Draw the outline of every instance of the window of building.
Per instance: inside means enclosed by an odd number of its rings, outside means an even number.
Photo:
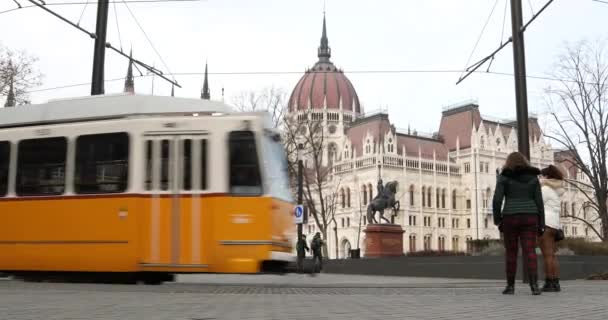
[[[444,189],[442,190],[441,203],[441,208],[445,209],[446,207],[446,189]]]
[[[431,249],[431,235],[425,235],[424,237],[424,241],[423,246],[424,244],[424,250],[426,251],[430,251]]]
[[[347,227],[350,227],[350,219],[348,216],[346,219],[347,223]]]
[[[344,189],[340,189],[340,197],[341,207],[344,208],[345,208],[346,202]]]
[[[436,190],[436,208],[440,208],[440,190],[438,187]]]
[[[414,190],[414,186],[412,184],[409,189],[410,206],[414,206],[415,204]]]
[[[350,209],[351,205],[351,195],[350,188],[348,188],[346,189],[347,207],[349,207]]]
[[[432,207],[432,203],[431,199],[432,199],[431,195],[431,191],[432,191],[430,187],[427,190],[427,201],[428,199],[427,204],[430,209]]]
[[[367,219],[365,215],[363,218],[363,225],[366,225],[367,223]]]
[[[456,236],[452,238],[452,251],[457,252],[459,251],[459,238]]]
[[[65,174],[67,143],[67,139],[63,137],[55,137],[53,138],[30,139],[19,142],[18,149],[16,192],[18,196],[33,196],[56,195],[63,194],[65,190]]]
[[[365,185],[362,186],[363,194],[363,204],[366,205],[367,205],[367,189]]]
[[[416,250],[416,235],[412,234],[410,234],[409,237],[409,251],[411,252],[415,252]]]
[[[426,196],[425,194],[426,192],[426,187],[423,186],[421,191],[422,199],[422,207],[425,207],[426,205],[426,198],[425,200]]]
[[[11,147],[9,141],[0,141],[0,198],[6,195],[8,191],[9,164],[10,162],[10,151]]]
[[[471,209],[471,201],[472,200],[468,199],[466,201],[466,209]]]
[[[373,199],[373,192],[372,185],[370,184],[368,184],[368,201],[371,203]]]
[[[345,222],[344,218],[341,218],[341,227],[344,228],[345,226]]]
[[[573,202],[571,205],[571,211],[573,216],[577,216],[576,211],[576,204]]]
[[[76,140],[76,156],[74,182],[74,191],[79,194],[102,193],[116,193],[123,192],[127,189],[128,181],[129,147],[129,137],[127,133],[112,133],[108,134],[100,134],[79,136]]]
[[[425,216],[424,219],[424,226],[426,227],[430,227],[431,225],[431,217],[429,216]]]
[[[572,228],[572,232],[573,236],[577,236],[577,227],[573,226]]]
[[[471,228],[471,219],[469,218],[467,218],[467,228]]]
[[[471,168],[470,167],[470,163],[466,162],[465,164],[464,162],[464,169],[465,173],[470,173]]]
[[[249,131],[232,131],[229,135],[229,153],[230,175],[230,192],[234,194],[249,195],[260,195],[262,192],[262,188],[259,164],[255,138],[253,132]]]
[[[445,251],[445,237],[443,236],[439,236],[438,239],[438,250],[441,251]]]
[[[472,238],[471,236],[467,236],[466,239],[466,252],[471,252],[472,250],[472,243],[471,245]]]
[[[488,218],[485,218],[484,221],[484,228],[486,228],[487,230],[488,226]]]
[[[457,209],[457,192],[455,188],[452,192],[452,208],[453,210]]]

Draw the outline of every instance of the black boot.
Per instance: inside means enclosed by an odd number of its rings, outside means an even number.
[[[554,278],[553,280],[553,284],[554,292],[560,292],[561,290],[561,288],[559,282],[559,278]]]
[[[547,278],[546,277],[545,282],[541,290],[544,292],[553,292],[554,290],[554,284],[553,279],[549,278]]]
[[[503,290],[502,294],[510,294],[510,295],[514,294],[514,288],[515,280],[515,276],[508,276],[507,279],[507,285],[505,289]]]
[[[537,275],[530,275],[529,278],[529,282],[531,290],[533,295],[540,295],[541,293],[541,292],[538,286],[537,279]]]

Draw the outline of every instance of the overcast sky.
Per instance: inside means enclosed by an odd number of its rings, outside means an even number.
[[[326,0],[326,9],[328,34],[334,64],[343,69],[353,84],[366,111],[387,107],[392,121],[404,129],[409,124],[420,131],[437,131],[442,107],[468,99],[478,99],[482,114],[503,118],[515,118],[514,85],[512,76],[476,74],[456,86],[459,73],[347,73],[351,71],[384,70],[462,70],[467,61],[489,14],[497,1],[496,8],[471,60],[477,61],[500,45],[506,0]],[[322,23],[323,0],[206,0],[198,2],[179,3],[128,4],[169,68],[165,67],[148,42],[124,4],[111,5],[108,23],[108,42],[128,50],[132,45],[135,57],[166,72],[181,73],[201,73],[208,59],[210,73],[273,71],[297,73],[282,75],[210,75],[211,99],[220,99],[223,86],[227,102],[238,92],[272,86],[291,92],[304,70],[316,62]],[[0,14],[0,42],[9,48],[26,51],[39,57],[38,67],[44,76],[40,89],[90,82],[94,40],[37,7]],[[528,75],[550,75],[552,64],[567,42],[605,39],[608,35],[608,5],[590,0],[557,0],[531,25],[525,35]],[[37,104],[52,99],[89,95],[90,84],[67,89],[38,91],[31,94],[32,101]],[[529,110],[542,114],[546,109],[543,91],[552,81],[528,79]],[[199,97],[202,83],[202,75],[175,76],[183,88],[175,91],[181,97]],[[109,50],[106,54],[106,79],[124,78],[128,61]],[[509,44],[496,58],[490,71],[513,73],[512,48]],[[78,21],[85,5],[49,7],[73,21]],[[79,24],[90,31],[95,31],[96,5],[88,5]],[[546,0],[523,0],[525,20],[542,7]],[[138,78],[136,82],[136,93],[147,94],[152,93],[151,78]],[[153,94],[168,95],[171,89],[169,84],[156,77]],[[106,94],[121,92],[124,80],[105,83]],[[12,0],[0,0],[0,11],[17,7]],[[510,37],[510,12],[508,7],[503,39]],[[26,0],[17,0],[24,5],[29,4]]]

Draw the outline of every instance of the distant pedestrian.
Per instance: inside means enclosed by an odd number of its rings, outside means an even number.
[[[521,242],[523,253],[526,257],[524,266],[528,271],[530,288],[534,295],[542,294],[538,286],[537,259],[535,251],[537,236],[543,235],[545,224],[545,216],[540,183],[538,177],[540,171],[536,168],[531,166],[522,153],[514,152],[509,155],[501,172],[498,176],[493,201],[493,212],[494,222],[504,234],[504,242],[506,251],[505,258],[507,285],[502,294],[514,294],[514,288],[517,265],[518,242]]]
[[[545,275],[545,283],[542,289],[545,292],[558,292],[562,290],[559,283],[559,265],[555,254],[557,250],[556,241],[563,239],[563,232],[560,225],[561,197],[565,192],[562,172],[555,165],[551,165],[541,170],[542,176],[540,180],[545,212],[545,231],[539,239],[541,249],[543,256]]]
[[[324,242],[321,237],[320,232],[317,232],[314,236],[312,241],[311,243],[311,247],[313,254],[313,264],[314,268],[313,272],[319,272],[322,270],[323,266],[323,261],[322,248],[324,244]]]
[[[306,254],[306,252],[310,251],[310,250],[306,242],[306,237],[307,236],[303,235],[302,236],[297,242],[296,248],[297,250],[297,268],[298,272],[302,273],[303,271],[303,267],[304,261]]]

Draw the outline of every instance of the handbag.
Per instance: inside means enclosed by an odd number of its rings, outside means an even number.
[[[561,229],[557,229],[555,235],[555,241],[558,242],[564,239],[565,237],[563,230],[560,228]]]

